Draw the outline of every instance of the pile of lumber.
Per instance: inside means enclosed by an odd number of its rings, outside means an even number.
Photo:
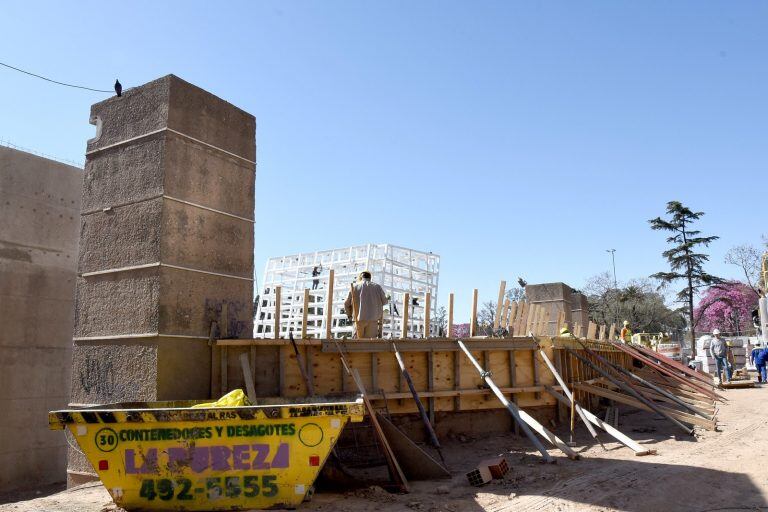
[[[688,434],[693,434],[693,427],[700,427],[709,430],[716,430],[716,402],[726,400],[717,393],[711,379],[708,375],[695,372],[678,362],[642,346],[613,342],[613,346],[632,357],[634,362],[633,372],[615,365],[588,349],[586,354],[573,354],[602,376],[598,381],[590,383],[579,383],[574,386],[579,390],[639,409],[654,412],[667,419]]]

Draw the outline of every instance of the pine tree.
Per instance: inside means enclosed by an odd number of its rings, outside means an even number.
[[[668,231],[674,234],[667,238],[667,242],[673,246],[662,253],[669,263],[670,267],[670,272],[659,272],[650,276],[661,281],[663,286],[682,279],[687,285],[677,293],[678,300],[686,305],[683,307],[688,319],[693,357],[696,357],[694,306],[694,297],[698,289],[718,283],[723,280],[704,271],[703,264],[709,260],[708,255],[697,251],[703,246],[707,247],[710,243],[719,238],[718,236],[702,236],[700,231],[692,229],[692,224],[702,216],[705,212],[694,212],[677,201],[669,201],[666,210],[671,219],[666,220],[659,217],[649,220],[652,230]]]

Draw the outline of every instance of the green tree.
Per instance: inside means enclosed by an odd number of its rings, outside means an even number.
[[[692,225],[703,216],[705,212],[694,212],[678,201],[669,201],[667,205],[666,212],[670,219],[655,218],[648,221],[653,230],[667,231],[672,233],[666,241],[673,246],[662,253],[669,263],[671,271],[665,272],[658,272],[650,277],[661,280],[662,286],[669,285],[679,280],[685,281],[685,287],[677,293],[678,300],[684,304],[683,309],[687,317],[691,340],[692,354],[696,356],[694,305],[694,297],[700,288],[719,283],[721,279],[709,274],[704,270],[703,266],[709,259],[708,255],[700,252],[701,248],[709,246],[719,236],[702,236],[700,231],[692,229]]]

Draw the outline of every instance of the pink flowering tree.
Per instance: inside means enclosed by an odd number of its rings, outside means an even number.
[[[454,324],[453,328],[454,336],[457,338],[465,338],[469,336],[469,323],[464,323],[460,324]]]
[[[709,288],[703,295],[694,311],[694,316],[697,320],[696,325],[696,331],[710,331],[716,328],[724,332],[734,333],[738,330],[742,333],[752,328],[751,313],[757,306],[758,296],[747,284],[737,281],[729,281]]]

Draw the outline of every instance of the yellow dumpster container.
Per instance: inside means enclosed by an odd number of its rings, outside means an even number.
[[[349,398],[342,400],[311,403],[279,403],[281,399],[270,399],[272,403],[230,408],[189,408],[202,402],[155,402],[125,403],[50,412],[49,428],[69,430],[117,505],[129,510],[223,510],[293,508],[303,502],[347,421],[361,422],[365,413],[362,399]]]

